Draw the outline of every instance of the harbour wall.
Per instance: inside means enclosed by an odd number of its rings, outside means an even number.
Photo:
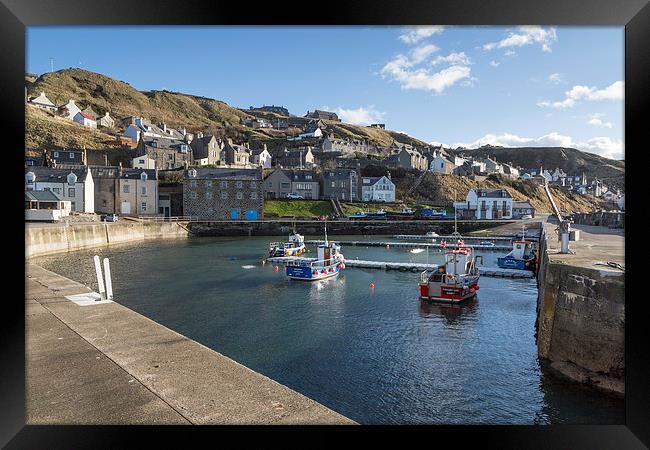
[[[327,221],[327,229],[328,235],[377,235],[400,234],[424,234],[429,231],[434,231],[439,234],[451,234],[454,230],[454,221],[444,220],[429,221],[425,220],[397,221]],[[189,222],[188,227],[192,235],[199,236],[275,236],[286,235],[292,232],[294,228],[294,223],[283,221],[219,221],[217,222]],[[460,234],[494,227],[510,222],[506,221],[458,221],[457,228]],[[295,221],[295,231],[304,235],[323,235],[325,221]]]
[[[538,292],[536,334],[540,362],[551,371],[587,385],[618,394],[625,394],[624,378],[625,366],[624,358],[625,312],[624,271],[592,268],[576,262],[571,262],[572,255],[561,255],[569,258],[556,257],[559,245],[555,234],[548,226],[542,234],[541,242],[540,266],[538,277]],[[599,255],[599,259],[607,259],[607,255]]]
[[[164,223],[129,221],[125,220],[117,223],[87,223],[76,225],[61,224],[60,226],[53,225],[29,226],[25,227],[25,253],[26,259],[33,257],[117,244],[142,241],[150,239],[182,238],[188,236],[187,228],[183,223],[171,222]]]

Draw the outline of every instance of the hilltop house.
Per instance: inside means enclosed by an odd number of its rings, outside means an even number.
[[[487,157],[483,161],[485,165],[485,173],[488,174],[502,174],[504,173],[503,169],[503,165],[499,163],[495,160],[490,159],[492,158]]]
[[[366,140],[350,139],[337,139],[329,136],[322,140],[321,148],[323,152],[339,152],[342,154],[354,154],[355,152],[368,153],[378,153],[376,146],[369,144]]]
[[[137,156],[131,159],[131,168],[146,169],[156,169],[156,161],[145,154],[146,155]]]
[[[85,109],[80,112],[82,112],[87,115],[91,117],[92,117],[93,120],[96,120],[97,116],[97,114],[92,108],[89,104]]]
[[[57,112],[57,107],[47,97],[44,92],[41,92],[39,96],[28,99],[28,104],[35,107],[46,110],[53,113]]]
[[[303,117],[309,118],[327,120],[340,122],[341,121],[338,117],[336,113],[325,111],[320,110],[316,110],[312,112],[308,111],[306,115]]]
[[[70,99],[66,104],[59,107],[57,109],[58,114],[65,118],[69,120],[74,120],[75,115],[82,110],[76,105],[75,100]]]
[[[388,157],[384,160],[386,165],[390,167],[396,167],[394,168],[402,167],[406,169],[413,169],[423,171],[428,169],[428,162],[426,157],[421,154],[418,150],[409,145],[404,145],[398,152]]]
[[[44,166],[56,168],[68,168],[71,166],[87,165],[86,150],[50,150],[44,149],[42,160]]]
[[[264,181],[264,194],[266,198],[285,198],[288,193],[291,193],[299,195],[306,199],[319,199],[320,193],[320,182],[318,174],[311,170],[295,169],[275,169]]]
[[[263,144],[263,147],[260,149],[255,149],[251,150],[251,163],[255,165],[260,167],[269,169],[272,165],[272,155],[268,152],[266,144]]]
[[[163,122],[158,125],[155,125],[149,121],[141,117],[130,116],[121,120],[125,130],[123,135],[128,136],[134,142],[138,142],[142,137],[157,138],[162,138],[180,140],[191,141],[191,134],[180,132],[172,128],[170,128]]]
[[[337,199],[343,201],[357,201],[359,197],[358,186],[359,188],[359,176],[356,170],[350,169],[336,169],[332,170],[324,170],[322,174],[323,181],[322,186],[322,199]]]
[[[263,218],[262,169],[218,168],[192,168],[185,171],[183,182],[183,210],[185,215],[196,217],[200,220],[257,220]]]
[[[433,172],[445,174],[452,174],[459,165],[454,162],[455,157],[449,157],[441,153],[437,153],[435,157],[431,161],[429,168]]]
[[[224,148],[224,144],[216,139],[214,135],[208,135],[204,136],[201,132],[190,143],[194,164],[198,166],[209,165],[217,165],[221,163],[221,153]]]
[[[504,176],[510,179],[515,180],[519,178],[519,170],[513,166],[509,164],[502,164],[503,172]]]
[[[111,117],[109,112],[107,111],[104,115],[98,118],[97,119],[97,125],[100,126],[108,128],[113,128],[115,124],[115,120]]]
[[[319,138],[323,136],[323,131],[322,133],[321,126],[317,123],[313,122],[313,123],[308,124],[298,136],[296,139],[298,140],[306,138]]]
[[[377,201],[382,202],[395,202],[395,184],[392,182],[389,174],[388,176],[376,177],[363,177],[361,187],[361,197],[362,201],[367,202]]]
[[[275,113],[283,116],[287,117],[290,115],[288,109],[282,106],[269,105],[265,105],[260,107],[256,107],[250,106],[249,109],[251,110],[255,110]]]
[[[78,123],[86,127],[93,128],[97,128],[97,123],[94,117],[82,111],[81,111],[74,115],[73,121]]]
[[[160,170],[186,167],[193,164],[192,154],[189,150],[189,144],[181,140],[150,137],[142,137],[138,143],[136,151],[136,156],[147,156],[155,161],[156,168]]]
[[[91,213],[94,212],[94,184],[92,175],[87,166],[80,166],[77,168],[66,169],[34,166],[26,169],[25,176],[25,190],[44,191],[51,191],[58,196],[64,201],[71,201],[71,211]]]
[[[381,123],[376,123],[374,124],[370,124],[370,127],[375,128],[381,129],[385,129],[385,124]]]
[[[475,189],[470,190],[466,197],[466,201],[455,202],[454,205],[461,217],[468,219],[511,219],[513,214],[512,210],[513,202],[511,195],[504,189]]]

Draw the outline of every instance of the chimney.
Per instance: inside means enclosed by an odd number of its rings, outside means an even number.
[[[120,178],[122,175],[122,163],[120,160],[119,165],[119,167],[118,172]]]
[[[106,152],[104,155],[104,165],[107,166],[108,166],[108,158]]]

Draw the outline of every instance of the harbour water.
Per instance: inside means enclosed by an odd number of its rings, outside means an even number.
[[[624,424],[624,401],[549,375],[540,367],[534,338],[537,288],[534,280],[482,277],[477,298],[460,307],[428,304],[418,301],[418,273],[346,268],[338,278],[316,283],[288,281],[281,267],[263,263],[271,237],[205,238],[155,242],[91,250],[34,259],[34,263],[96,289],[92,256],[109,257],[116,301],[293,389],[362,424],[546,424],[559,423]],[[341,248],[347,259],[441,263],[441,251],[413,252],[409,249],[345,247]],[[495,268],[498,252],[484,252],[484,264]],[[384,240],[388,237],[370,236],[367,240]],[[361,240],[360,236],[334,238]]]

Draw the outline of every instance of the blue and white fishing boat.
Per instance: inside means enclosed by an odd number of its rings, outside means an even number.
[[[368,216],[369,215],[365,212],[363,211],[359,211],[347,217],[352,220],[359,219],[366,219]]]
[[[343,255],[340,251],[340,246],[332,242],[328,242],[326,228],[325,231],[325,239],[324,243],[317,246],[317,258],[298,258],[294,260],[290,260],[286,262],[286,274],[289,279],[305,281],[318,281],[338,276],[340,271],[345,268],[345,260]]]
[[[536,271],[536,264],[535,241],[525,240],[525,231],[522,235],[522,239],[516,239],[512,241],[513,249],[505,256],[497,258],[497,266],[501,268],[527,270]]]
[[[305,252],[306,248],[304,242],[304,237],[294,231],[294,233],[289,236],[289,242],[271,242],[269,245],[269,257],[297,256]]]

